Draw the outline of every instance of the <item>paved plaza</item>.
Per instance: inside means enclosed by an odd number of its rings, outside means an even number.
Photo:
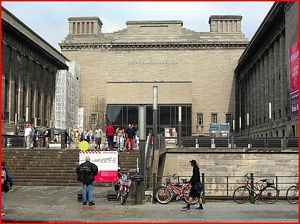
[[[161,222],[165,221],[168,222],[211,222],[220,221],[231,222],[235,221],[268,222],[297,222],[298,218],[298,206],[289,204],[285,201],[279,201],[275,204],[267,205],[259,201],[254,205],[249,204],[239,205],[231,201],[207,201],[203,211],[194,210],[193,205],[191,211],[181,211],[181,208],[186,204],[182,201],[176,201],[167,205],[155,204],[148,202],[142,205],[134,205],[126,204],[122,206],[119,202],[106,200],[105,193],[112,188],[99,187],[95,188],[94,195],[94,201],[96,205],[91,207],[87,206],[83,206],[77,200],[77,193],[80,187],[22,187],[16,186],[13,190],[8,193],[6,203],[6,215],[3,219],[4,222],[21,221],[69,221],[92,222],[100,222],[109,221],[116,222],[129,221],[144,222],[148,221]]]

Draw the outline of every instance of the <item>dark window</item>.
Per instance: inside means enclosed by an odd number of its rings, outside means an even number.
[[[147,106],[146,109],[146,125],[153,125],[153,113],[152,106]]]
[[[139,123],[138,122],[138,106],[128,106],[128,123],[135,124]]]
[[[159,108],[160,114],[159,118],[160,122],[160,125],[170,125],[171,121],[170,120],[171,115],[170,106],[160,106]]]
[[[285,130],[283,128],[282,132],[282,136],[285,137]]]
[[[217,123],[217,114],[216,113],[212,113],[211,116],[211,123]]]
[[[171,121],[171,125],[176,125],[178,120],[178,114],[176,112],[176,106],[171,106],[171,117],[170,115]]]
[[[232,120],[231,119],[231,114],[229,113],[227,114],[226,115],[226,123],[227,123],[231,124]]]
[[[187,125],[187,110],[185,109],[188,109],[184,106],[182,106],[182,125]]]
[[[114,125],[118,125],[122,124],[122,107],[120,106],[110,106],[112,107],[108,107],[107,113],[108,117],[108,122],[113,124]]]
[[[279,109],[278,112],[278,118],[281,119],[281,109]]]
[[[91,114],[91,124],[94,125],[97,123],[97,114]]]
[[[197,119],[196,123],[199,125],[203,125],[203,113],[197,113]]]

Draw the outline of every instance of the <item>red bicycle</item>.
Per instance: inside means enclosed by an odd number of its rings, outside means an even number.
[[[163,204],[167,204],[171,201],[173,197],[176,197],[176,200],[182,199],[186,202],[188,202],[190,190],[191,190],[191,186],[188,182],[187,179],[181,179],[182,183],[175,184],[170,181],[171,177],[167,177],[166,180],[167,186],[161,186],[156,192],[156,199],[159,203]],[[198,202],[198,198],[194,198],[196,199],[193,199],[192,204],[196,204]],[[174,178],[176,176],[175,173],[172,177]]]

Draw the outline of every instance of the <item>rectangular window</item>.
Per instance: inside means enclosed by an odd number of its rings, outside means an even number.
[[[199,125],[203,125],[203,113],[197,113],[197,124]]]
[[[211,116],[211,123],[217,123],[217,114],[216,113],[212,113]]]
[[[231,124],[232,120],[231,119],[231,115],[232,114],[228,113],[226,115],[226,123],[227,123]]]
[[[94,125],[97,123],[97,114],[91,114],[91,124]]]

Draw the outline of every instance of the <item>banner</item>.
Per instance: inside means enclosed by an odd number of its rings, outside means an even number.
[[[290,87],[291,107],[291,114],[293,115],[297,115],[298,113],[298,77],[299,63],[299,59],[298,42],[296,42],[290,49],[289,54],[290,52],[289,58],[290,56]]]
[[[98,174],[95,178],[95,182],[117,182],[118,180],[118,152],[116,151],[87,151],[85,152],[80,152],[79,155],[79,164],[80,164],[85,162],[85,158],[86,156],[90,156],[90,162],[94,163],[98,168]]]

